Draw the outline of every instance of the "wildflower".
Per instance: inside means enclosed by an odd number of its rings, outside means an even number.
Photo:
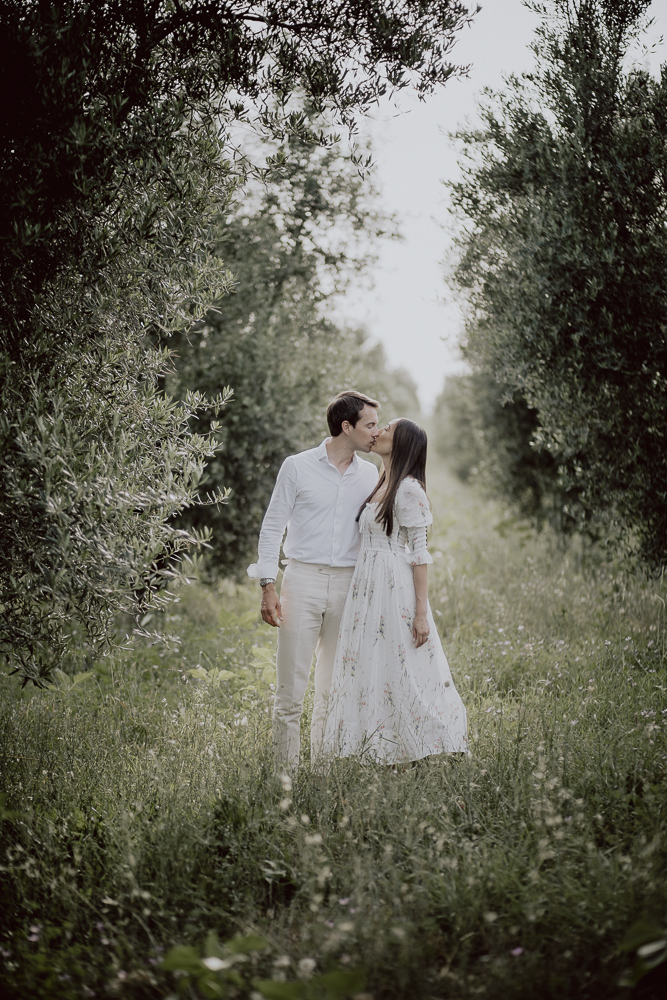
[[[318,885],[322,886],[324,882],[331,878],[333,873],[329,865],[324,865],[320,870],[317,876]]]
[[[344,898],[340,898],[338,901],[339,905],[344,906],[346,906],[350,901],[350,897],[346,897]]]
[[[229,963],[215,956],[210,956],[202,959],[202,964],[206,966],[210,970],[216,972],[228,967]]]
[[[491,923],[495,922],[498,918],[498,914],[492,911],[484,913],[484,918],[487,923]]]
[[[522,954],[524,949],[523,948],[519,946],[511,950],[511,952],[510,952],[513,956],[518,957]]]
[[[299,973],[302,978],[310,978],[312,975],[316,967],[316,961],[312,958],[306,957],[299,960],[298,965],[298,969]]]

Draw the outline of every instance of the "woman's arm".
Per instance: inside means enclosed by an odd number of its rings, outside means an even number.
[[[396,510],[399,523],[406,532],[407,551],[406,556],[413,569],[416,604],[412,630],[416,648],[422,646],[429,638],[429,628],[427,615],[428,599],[428,574],[427,565],[432,562],[427,546],[427,526],[432,520],[427,497],[421,486],[414,479],[406,478],[401,482],[396,499]]]
[[[426,564],[413,565],[413,575],[416,599],[416,607],[412,631],[416,649],[426,642],[429,636],[429,629],[427,617],[428,591],[428,568]]]

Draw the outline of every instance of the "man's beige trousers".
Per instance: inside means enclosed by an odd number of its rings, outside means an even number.
[[[279,765],[296,766],[299,761],[300,739],[300,722],[304,697],[309,678],[314,653],[316,653],[315,691],[311,730],[311,766],[315,764],[321,752],[327,699],[330,686],[340,623],[354,567],[332,567],[290,560],[285,570],[280,596],[283,617],[278,636],[276,693],[273,715],[273,736],[276,760]]]

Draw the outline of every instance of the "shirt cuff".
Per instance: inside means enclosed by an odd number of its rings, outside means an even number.
[[[252,579],[259,580],[263,578],[270,578],[277,579],[279,570],[278,564],[258,563],[252,563],[247,569],[247,575]]]

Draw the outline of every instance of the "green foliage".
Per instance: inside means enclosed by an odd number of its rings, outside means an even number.
[[[464,5],[443,0],[422,4],[350,3],[342,18],[336,5],[308,1],[291,10],[280,3],[161,2],[149,4],[118,0],[103,5],[72,0],[56,5],[8,0],[1,14],[0,103],[3,118],[0,151],[3,214],[0,241],[4,247],[2,280],[24,285],[23,306],[30,312],[32,295],[46,277],[94,249],[96,263],[102,266],[113,249],[110,232],[118,222],[119,182],[127,177],[155,176],[166,190],[188,183],[181,170],[200,134],[213,136],[212,154],[217,154],[217,125],[238,117],[247,121],[254,103],[262,125],[276,131],[312,134],[303,116],[287,105],[296,91],[312,101],[317,112],[334,106],[345,124],[390,87],[412,86],[425,94],[456,72],[446,57],[456,31],[470,19]],[[12,302],[5,300],[2,320],[9,322],[16,344],[26,315],[12,315]],[[156,232],[149,206],[134,222],[146,239]],[[95,231],[106,223],[107,233]]]
[[[41,683],[66,654],[87,656],[86,644],[105,642],[113,632],[113,617],[120,611],[132,611],[133,599],[146,612],[159,597],[151,588],[150,564],[162,559],[163,578],[182,575],[178,567],[198,536],[174,525],[173,515],[196,499],[196,488],[206,457],[212,453],[215,438],[192,435],[188,423],[204,402],[197,394],[178,404],[157,393],[156,383],[168,360],[164,353],[120,345],[110,335],[106,344],[83,349],[66,367],[39,381],[26,370],[5,385],[4,399],[15,406],[0,416],[0,473],[3,484],[3,523],[7,536],[0,555],[2,602],[0,609],[0,648],[10,656],[10,664],[25,679]],[[217,412],[225,402],[224,394],[212,403]]]
[[[254,969],[246,963],[271,947],[269,942],[258,935],[237,935],[221,945],[215,933],[209,933],[204,946],[204,958],[192,947],[176,946],[169,951],[162,963],[162,968],[179,975],[177,990],[187,994],[193,986],[208,1000],[215,1000],[220,997],[246,995],[252,990],[268,1000],[343,1000],[360,992],[364,985],[364,975],[358,970],[338,969],[314,976],[306,964],[309,976],[306,980],[257,979],[252,977]]]
[[[546,523],[564,535],[583,528],[591,532],[589,512],[579,503],[577,489],[565,490],[560,479],[558,462],[549,450],[536,447],[535,439],[540,427],[537,411],[529,407],[518,391],[497,382],[486,374],[478,372],[469,376],[449,376],[437,401],[433,417],[436,449],[461,480],[478,482],[489,495],[499,492],[519,515],[539,528]]]
[[[213,395],[226,383],[234,386],[235,397],[220,421],[220,438],[215,457],[207,464],[204,485],[208,489],[231,488],[231,508],[190,508],[180,520],[185,525],[212,529],[210,569],[218,573],[241,573],[255,551],[258,531],[280,465],[287,455],[315,445],[327,434],[325,415],[327,402],[346,386],[360,388],[382,402],[382,418],[419,410],[415,386],[407,373],[389,371],[381,346],[369,348],[363,333],[346,329],[334,321],[336,303],[352,282],[362,282],[379,238],[393,235],[393,223],[376,210],[373,186],[364,182],[348,156],[294,138],[285,144],[282,166],[258,183],[247,183],[241,196],[227,211],[218,252],[237,277],[237,286],[208,312],[205,321],[170,341],[178,355],[175,374],[166,383],[176,397],[195,387]],[[211,422],[202,415],[195,425],[200,434],[209,432]]]
[[[234,966],[246,961],[249,956],[267,949],[269,945],[267,941],[257,935],[237,936],[221,945],[215,933],[211,932],[207,937],[204,948],[204,956],[200,957],[197,949],[187,946],[174,946],[167,954],[161,964],[164,970],[178,975],[177,986],[179,993],[189,995],[193,987],[208,1000],[213,1000],[230,995],[238,995],[239,988],[248,990],[251,986],[246,976]]]
[[[325,777],[311,775],[307,761],[295,776],[275,774],[271,753],[270,716],[273,679],[263,679],[265,650],[276,636],[260,622],[252,584],[184,587],[161,614],[184,635],[179,650],[147,645],[92,663],[93,676],[66,690],[20,690],[6,676],[0,680],[0,752],[3,762],[3,821],[0,825],[0,958],[6,995],[68,1000],[73,996],[202,997],[213,987],[248,1000],[253,992],[312,1000],[365,990],[377,998],[421,1000],[436,996],[556,1000],[565,996],[622,1000],[628,988],[618,984],[640,948],[664,940],[666,866],[664,800],[667,752],[665,583],[626,577],[594,551],[558,550],[548,529],[539,535],[494,529],[504,512],[454,481],[441,484],[433,467],[428,474],[435,517],[430,595],[457,685],[467,706],[472,752],[469,759],[434,758],[399,773],[343,761]],[[632,929],[639,919],[652,926],[640,940]],[[215,683],[214,669],[233,673]]]
[[[534,73],[508,80],[505,92],[485,97],[479,129],[458,134],[467,160],[463,181],[452,186],[453,202],[462,224],[458,238],[459,256],[451,278],[469,305],[464,351],[477,372],[537,418],[528,443],[544,456],[550,455],[559,473],[540,482],[541,504],[564,510],[566,494],[577,498],[576,508],[617,529],[627,549],[636,543],[646,561],[659,565],[667,559],[667,430],[665,401],[667,360],[664,317],[667,304],[664,277],[667,260],[664,129],[667,118],[667,74],[656,80],[642,69],[623,70],[628,43],[639,33],[646,0],[621,4],[608,0],[556,0],[539,8],[545,17],[535,45],[537,60]],[[506,421],[502,433],[511,449],[525,451],[525,430]],[[517,474],[521,485],[522,469],[502,473],[501,487],[512,495]]]
[[[0,647],[22,679],[42,683],[67,654],[71,667],[92,655],[90,647],[115,639],[114,619],[119,611],[149,611],[156,600],[155,569],[165,570],[159,581],[181,575],[187,551],[204,539],[175,525],[173,517],[196,498],[196,486],[216,439],[191,434],[191,418],[206,404],[219,413],[229,394],[222,391],[210,402],[195,392],[176,404],[157,390],[169,364],[169,352],[150,348],[147,330],[188,327],[209,301],[229,286],[229,274],[209,250],[212,238],[210,204],[227,201],[232,185],[211,120],[183,131],[184,95],[159,96],[161,84],[157,74],[129,95],[113,88],[126,73],[129,36],[122,31],[116,38],[102,30],[95,5],[46,6],[13,4],[3,9],[3,44],[11,50],[2,66],[3,92],[17,85],[21,100],[3,99],[5,116],[0,153],[6,212],[0,237],[4,246],[0,319],[2,323],[0,453],[3,522],[8,539],[0,557]]]
[[[621,951],[628,953],[636,953],[633,967],[623,984],[635,986],[643,981],[645,987],[649,983],[657,997],[658,989],[663,989],[667,981],[667,934],[664,928],[652,921],[640,920],[629,929],[620,946]]]
[[[5,540],[0,558],[0,649],[23,679],[42,684],[54,666],[94,655],[86,646],[115,641],[112,622],[118,611],[149,615],[159,589],[184,567],[181,561],[206,538],[174,520],[197,500],[197,483],[219,440],[213,420],[199,436],[191,427],[208,404],[216,417],[229,396],[221,380],[209,402],[196,390],[174,402],[162,392],[169,356],[155,346],[166,333],[186,331],[232,288],[233,277],[218,253],[225,210],[250,167],[229,136],[231,123],[239,120],[275,135],[333,144],[336,137],[293,108],[295,94],[332,120],[348,124],[387,88],[410,84],[424,94],[456,72],[445,59],[455,31],[468,20],[464,7],[441,0],[426,4],[351,4],[342,18],[336,5],[307,2],[288,9],[282,4],[113,0],[104,4],[70,0],[57,4],[9,0],[0,11],[0,394],[0,519]],[[212,499],[225,500],[224,484]]]

